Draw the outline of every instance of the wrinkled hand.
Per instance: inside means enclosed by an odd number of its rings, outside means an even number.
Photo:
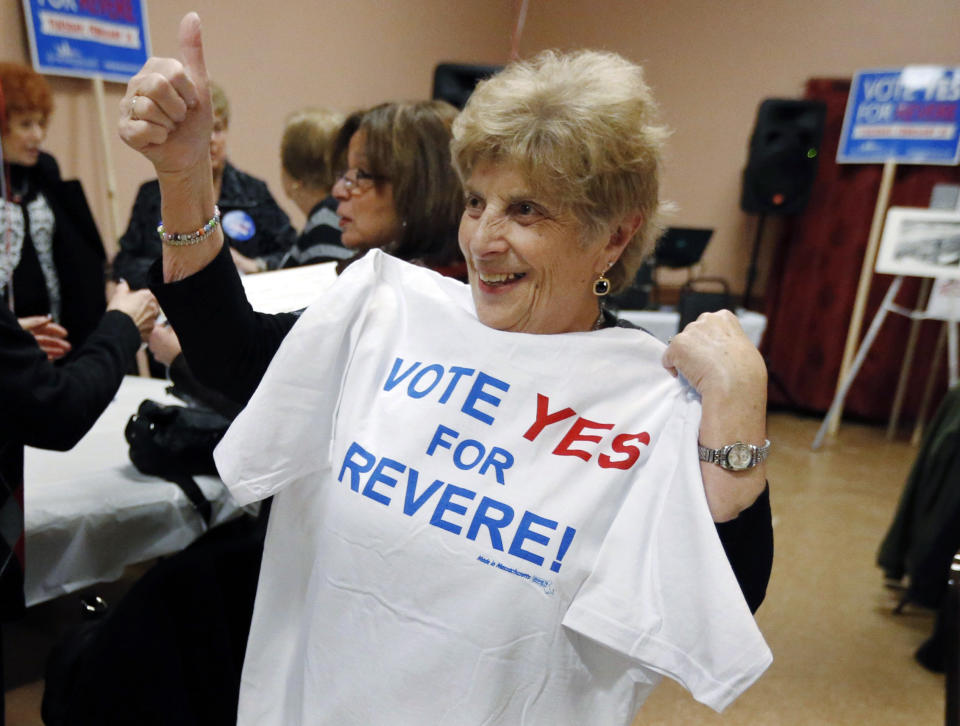
[[[756,393],[766,400],[767,372],[762,356],[744,332],[736,316],[727,309],[717,312],[702,314],[682,331],[672,338],[662,358],[663,365],[674,376],[681,374],[705,398]]]
[[[153,163],[158,176],[185,174],[199,164],[208,164],[212,121],[209,85],[203,54],[200,20],[196,13],[188,13],[181,21],[179,31],[180,59],[152,57],[130,81],[120,104],[119,134],[127,144],[147,157]]]
[[[48,360],[56,360],[70,352],[72,346],[66,339],[68,333],[66,329],[53,321],[49,315],[37,315],[17,319],[21,328],[33,335],[42,351],[47,355]]]
[[[107,305],[107,310],[117,310],[126,314],[132,319],[140,332],[141,340],[147,342],[153,329],[160,310],[159,305],[151,292],[147,289],[131,291],[126,281],[121,280],[117,285],[115,293]]]
[[[681,374],[702,396],[702,414],[699,431],[700,444],[714,449],[738,441],[761,445],[766,437],[767,370],[762,356],[746,335],[735,315],[728,311],[703,314],[672,339],[662,358],[663,366],[674,375]],[[738,472],[727,471],[714,464],[700,463],[706,496],[714,520],[719,522],[731,520],[754,502],[766,485],[766,464]]]
[[[172,328],[168,325],[159,325],[154,327],[148,341],[149,348],[155,358],[164,365],[168,367],[172,364],[173,360],[182,352],[178,337]]]

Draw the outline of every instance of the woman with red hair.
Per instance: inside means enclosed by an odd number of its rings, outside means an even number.
[[[103,246],[79,182],[62,180],[56,159],[41,150],[53,106],[52,94],[45,78],[24,64],[0,63],[0,129],[5,192],[0,203],[0,297],[34,336],[50,359],[60,358],[79,346],[96,326],[105,309],[104,267],[105,257]]]

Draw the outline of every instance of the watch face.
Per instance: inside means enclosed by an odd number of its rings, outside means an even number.
[[[734,470],[741,470],[749,468],[752,460],[752,453],[749,445],[741,443],[737,443],[730,447],[727,454],[727,462],[730,468]]]

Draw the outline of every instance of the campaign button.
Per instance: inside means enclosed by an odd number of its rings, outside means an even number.
[[[221,223],[225,234],[234,240],[239,241],[245,241],[250,239],[256,234],[256,227],[254,222],[250,215],[241,210],[233,210],[223,215]]]

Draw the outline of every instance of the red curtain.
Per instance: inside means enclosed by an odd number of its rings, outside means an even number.
[[[818,172],[808,207],[802,214],[786,220],[774,257],[766,292],[767,330],[761,347],[770,369],[770,405],[821,413],[827,410],[833,398],[882,175],[882,165],[838,165],[835,160],[851,80],[811,79],[807,84],[805,98],[825,101],[827,114]],[[885,422],[889,417],[909,335],[910,321],[901,315],[888,315],[846,399],[845,412],[861,419]],[[941,322],[925,321],[921,324],[909,386],[900,415],[905,419],[915,419],[932,364],[938,377],[930,408],[931,412],[946,390],[946,353],[937,361],[932,360]],[[960,184],[960,168],[956,167],[898,165],[889,203],[894,206],[927,207],[935,183]],[[860,335],[865,335],[893,278],[874,273]],[[896,302],[912,309],[917,305],[921,279],[907,277]]]

